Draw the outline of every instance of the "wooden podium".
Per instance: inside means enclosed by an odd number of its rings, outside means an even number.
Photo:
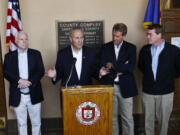
[[[113,99],[113,87],[109,85],[91,85],[89,86],[85,86],[77,88],[70,89],[62,88],[63,96],[63,121],[64,135],[112,135],[112,109],[113,103],[112,105]]]

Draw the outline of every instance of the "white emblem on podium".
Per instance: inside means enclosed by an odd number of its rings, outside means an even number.
[[[98,106],[94,103],[90,101],[86,101],[88,102],[84,102],[79,105],[76,110],[76,117],[79,122],[84,125],[91,125],[95,123],[97,123],[95,122],[99,119],[100,115],[100,110]]]

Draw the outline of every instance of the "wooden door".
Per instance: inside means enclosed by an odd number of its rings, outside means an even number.
[[[3,74],[3,70],[2,66],[3,64],[2,59],[1,44],[1,39],[0,42],[0,129],[2,129],[6,128],[6,123],[7,117],[6,113],[7,115],[6,110],[6,103],[5,92],[4,83]]]
[[[163,12],[162,21],[164,37],[167,42],[171,43],[171,38],[174,37],[180,37],[180,8],[170,8],[168,9],[164,9]],[[180,109],[180,78],[179,78],[177,79],[176,79],[175,83],[175,87],[174,104],[174,109]],[[171,55],[170,53],[169,55]]]

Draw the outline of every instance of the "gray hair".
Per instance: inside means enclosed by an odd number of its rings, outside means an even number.
[[[83,35],[84,33],[84,32],[82,28],[80,27],[74,27],[70,30],[69,35],[69,37],[73,37],[72,36],[73,31],[78,30],[82,31]]]
[[[18,38],[19,33],[24,33],[28,38],[28,34],[26,32],[22,31],[18,31],[17,33],[16,31],[15,37],[15,41],[17,44]]]

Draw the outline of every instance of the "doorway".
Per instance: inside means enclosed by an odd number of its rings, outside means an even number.
[[[0,37],[0,130],[3,129],[7,128],[6,127],[7,116],[6,103],[5,89],[4,85],[3,70],[2,54],[1,45],[1,34]]]

